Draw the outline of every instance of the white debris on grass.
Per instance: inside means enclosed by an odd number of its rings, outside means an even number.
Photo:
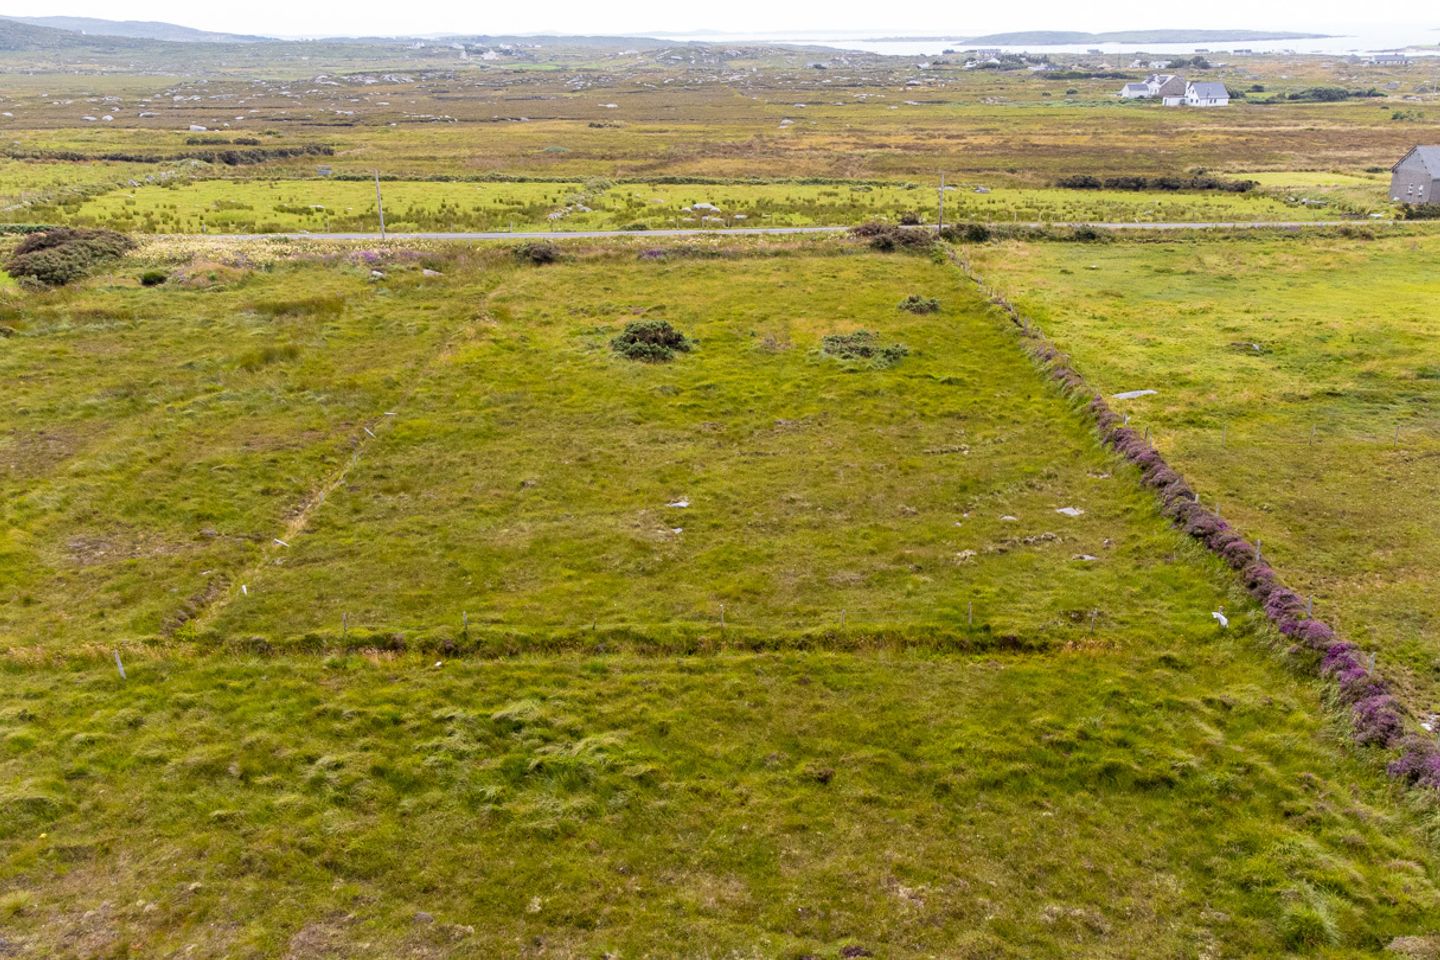
[[[1228,628],[1229,620],[1227,616],[1221,611],[1212,611],[1211,615],[1217,622],[1222,630]]]
[[[1015,516],[1011,515],[1004,515],[999,518],[1003,522],[1018,522],[1019,518]]]
[[[1083,509],[1074,507],[1062,507],[1064,508],[1059,508],[1054,512],[1070,517],[1078,517],[1083,515],[1085,511]]]
[[[688,508],[690,505],[690,501],[686,498],[683,497],[668,503],[667,506],[673,508]]]
[[[1128,400],[1150,395],[1155,395],[1158,391],[1151,389],[1140,389],[1114,394],[1112,398],[1118,400]]]

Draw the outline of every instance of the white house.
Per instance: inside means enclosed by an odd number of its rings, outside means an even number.
[[[1186,82],[1183,77],[1165,74],[1153,74],[1142,84],[1126,84],[1120,94],[1124,99],[1160,98],[1165,105],[1179,105],[1184,99]]]
[[[1224,84],[1220,82],[1193,82],[1186,85],[1183,102],[1186,106],[1205,107],[1217,107],[1228,106],[1231,98]]]

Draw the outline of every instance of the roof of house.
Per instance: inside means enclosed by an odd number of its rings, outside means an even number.
[[[1127,83],[1124,88],[1126,91],[1148,91],[1149,88],[1147,84],[1143,83]]]
[[[1417,156],[1430,174],[1436,178],[1440,178],[1440,145],[1421,145],[1415,147],[1397,162],[1396,167],[1407,160],[1413,155]]]
[[[1189,85],[1188,93],[1199,99],[1228,99],[1230,94],[1222,82],[1196,82]]]

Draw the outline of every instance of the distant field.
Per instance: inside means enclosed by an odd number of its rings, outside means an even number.
[[[396,231],[565,230],[723,226],[791,226],[856,223],[913,214],[933,223],[936,217],[936,185],[806,184],[617,184],[602,179],[569,183],[387,182],[383,186],[387,226]],[[32,209],[29,219],[156,233],[243,232],[353,232],[379,229],[373,183],[329,180],[272,181],[206,180],[189,183],[119,190],[59,207]],[[1317,219],[1333,213],[1257,195],[986,188],[967,186],[946,191],[947,219],[999,221],[1118,221],[1135,222]]]
[[[1338,212],[1368,213],[1373,212],[1388,212],[1390,205],[1389,190],[1390,174],[1351,174],[1295,171],[1273,172],[1241,173],[1237,177],[1256,181],[1264,193],[1290,203],[1309,201],[1319,209],[1327,210],[1333,215]]]
[[[1440,599],[1433,574],[1440,564],[1440,483],[1432,466],[1440,455],[1440,331],[1434,323],[1440,244],[1434,236],[1376,241],[1207,241],[1138,246],[999,246],[979,251],[977,265],[1036,318],[1103,392],[1155,388],[1159,394],[1121,404],[1136,424],[1150,428],[1164,454],[1252,538],[1347,639],[1377,653],[1379,666],[1403,679],[1417,710],[1440,710]]]
[[[123,185],[132,180],[141,180],[158,172],[154,165],[105,162],[87,163],[54,163],[19,161],[0,158],[0,222],[24,221],[26,217],[17,215],[14,205],[30,203],[44,204],[68,197],[82,197],[90,191]]]

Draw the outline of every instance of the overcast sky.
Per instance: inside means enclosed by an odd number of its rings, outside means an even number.
[[[713,4],[666,0],[620,0],[606,4],[589,0],[550,0],[538,3],[482,3],[441,0],[416,5],[377,0],[298,2],[291,0],[250,0],[244,3],[202,4],[181,0],[0,0],[6,14],[25,16],[66,15],[113,19],[160,20],[212,30],[285,36],[463,33],[644,33],[713,30],[729,33],[770,33],[867,32],[879,35],[969,35],[1025,29],[1102,30],[1165,28],[1223,28],[1338,33],[1371,15],[1375,26],[1386,22],[1411,23],[1424,17],[1423,5],[1383,4],[1356,5],[1352,0],[1267,0],[1263,3],[1206,5],[1140,3],[1100,0],[1079,4],[1057,0],[1031,0],[1027,3],[912,2],[894,5],[828,0],[729,0]],[[1432,26],[1440,28],[1440,10],[1436,10]]]

